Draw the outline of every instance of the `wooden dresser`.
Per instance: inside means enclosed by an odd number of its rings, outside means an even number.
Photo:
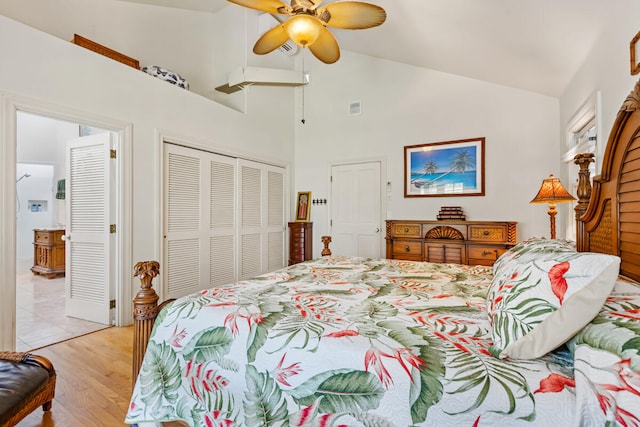
[[[492,265],[499,256],[516,244],[516,222],[444,220],[386,220],[386,257],[390,259],[398,259],[444,263],[453,263],[475,265]]]
[[[312,233],[313,222],[288,222],[289,232],[289,257],[288,264],[291,265],[312,259],[312,244],[313,240]]]
[[[65,275],[65,241],[61,239],[65,233],[65,229],[34,229],[34,264],[31,270],[35,275],[43,275],[50,279],[60,275]]]

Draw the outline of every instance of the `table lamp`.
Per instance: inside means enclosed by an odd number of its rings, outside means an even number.
[[[533,204],[548,204],[549,208],[547,212],[550,217],[551,239],[556,239],[556,232],[555,217],[558,213],[554,204],[559,203],[572,202],[576,200],[574,197],[569,194],[562,184],[560,180],[552,174],[548,178],[543,180],[541,187],[537,194],[530,203]]]

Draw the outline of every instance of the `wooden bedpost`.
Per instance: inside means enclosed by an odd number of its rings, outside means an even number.
[[[329,248],[329,244],[332,240],[331,236],[323,236],[322,235],[321,240],[324,245],[324,249],[321,252],[321,256],[330,256],[332,253],[330,249]]]
[[[159,274],[159,263],[155,261],[144,261],[137,263],[134,267],[134,277],[138,277],[141,282],[141,288],[138,292],[133,300],[134,324],[133,370],[133,383],[135,384],[142,362],[149,338],[157,313],[159,296],[152,287],[152,280]]]
[[[590,200],[592,188],[590,178],[589,166],[594,161],[595,153],[581,153],[574,156],[574,163],[580,167],[579,172],[577,192],[578,200],[575,210],[576,228],[576,240],[578,245],[577,250],[582,251],[586,250],[585,245],[587,236],[584,233],[584,224],[580,219],[587,210]]]

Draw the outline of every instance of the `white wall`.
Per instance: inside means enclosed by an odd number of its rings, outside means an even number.
[[[243,112],[247,111],[249,107],[245,91],[229,95],[215,90],[215,88],[228,82],[229,72],[240,67],[253,66],[293,69],[294,59],[280,54],[258,56],[250,53],[254,42],[258,37],[258,12],[230,4],[216,14],[122,1],[88,0],[3,0],[0,4],[0,13],[6,16],[48,33],[68,42],[77,34],[138,60],[141,66],[156,65],[176,73],[187,80],[190,86],[190,91]]]
[[[51,228],[54,224],[54,214],[56,214],[57,201],[52,192],[54,169],[54,165],[49,165],[25,163],[19,163],[16,168],[17,174],[17,179],[28,173],[30,177],[25,177],[16,183],[16,260],[33,260],[34,254],[33,244],[34,228]],[[42,207],[31,209],[31,204],[35,204],[36,200]]]
[[[341,60],[329,68],[310,57],[305,63],[312,77],[311,82],[304,90],[306,124],[301,123],[301,89],[297,89],[296,126],[295,191],[312,191],[314,199],[328,197],[328,170],[330,164],[347,160],[381,158],[387,161],[387,181],[391,181],[392,189],[387,208],[387,219],[435,219],[440,207],[447,205],[462,206],[469,220],[510,220],[518,222],[518,239],[534,236],[549,236],[547,206],[528,205],[539,189],[541,181],[551,173],[558,174],[560,165],[558,113],[559,105],[556,98],[471,79],[364,56],[343,51]],[[403,146],[471,138],[486,137],[486,194],[482,197],[442,197],[404,198],[404,180]],[[328,234],[326,215],[329,209],[313,206],[314,235]],[[347,113],[349,102],[362,101],[362,115],[349,117]],[[319,253],[320,245],[315,241],[314,253]]]
[[[16,175],[17,179],[25,173],[30,173],[29,177],[23,178],[16,186],[17,197],[16,222],[16,258],[21,259],[33,258],[33,229],[63,226],[65,222],[64,201],[56,199],[57,181],[65,177],[65,153],[66,141],[78,136],[78,125],[70,123],[30,114],[20,113],[17,117],[17,147],[16,158],[17,164]],[[31,212],[28,202],[34,199],[47,201],[47,209],[37,212]]]
[[[206,94],[212,92],[216,83],[207,79],[215,69],[214,52],[209,47],[215,35],[211,14],[164,7],[152,7],[136,3],[117,1],[85,0],[21,0],[19,1],[3,1],[0,5],[0,13],[53,35],[63,40],[71,41],[75,33],[101,44],[140,61],[140,66],[157,65],[171,70],[186,78],[195,93]]]
[[[159,64],[180,73],[190,81],[193,90],[247,113],[242,116],[195,96],[177,92],[145,76],[135,76],[120,66],[48,40],[46,45],[55,45],[56,54],[26,61],[22,46],[13,53],[21,59],[15,64],[3,59],[3,67],[19,73],[23,84],[3,81],[4,90],[47,99],[134,123],[135,157],[155,162],[153,134],[157,129],[168,130],[203,144],[287,163],[294,159],[290,143],[296,138],[294,191],[311,190],[317,198],[328,197],[328,172],[330,163],[351,159],[385,158],[387,165],[387,178],[392,187],[387,209],[388,218],[433,218],[441,205],[461,204],[470,219],[519,221],[519,238],[549,234],[545,207],[528,205],[541,180],[550,173],[564,176],[558,157],[563,153],[566,125],[578,108],[599,89],[602,93],[602,133],[608,134],[617,110],[635,80],[628,72],[628,42],[636,32],[636,18],[640,13],[640,3],[634,0],[616,0],[601,36],[585,64],[560,100],[506,87],[344,52],[341,61],[329,67],[308,56],[305,67],[311,72],[311,83],[305,90],[306,125],[301,125],[301,89],[254,88],[229,96],[214,92],[234,67],[250,65],[290,68],[293,60],[276,54],[259,57],[248,53],[257,31],[254,12],[228,7],[215,15],[125,2],[107,2],[96,0],[28,0],[3,2],[0,12],[45,30],[63,40],[70,40],[74,31],[141,60],[142,64]],[[404,199],[402,148],[407,145],[486,136],[486,197]],[[326,207],[312,210],[317,236],[327,232]],[[347,104],[356,100],[363,101],[363,115],[347,118]],[[41,84],[44,68],[59,74],[70,71],[74,76],[47,76],[48,85]],[[63,79],[70,91],[52,89],[49,83]],[[559,205],[558,225],[571,212]],[[147,192],[138,195],[145,206],[154,199]],[[109,89],[94,91],[103,79],[109,80]],[[32,54],[40,55],[40,42],[32,42]],[[128,85],[143,88],[138,92],[127,91]],[[95,92],[93,99],[76,95]],[[289,101],[295,92],[296,105]]]
[[[628,82],[628,42],[635,32],[634,11],[640,6],[636,0],[617,0],[606,20],[601,37],[592,54],[561,100],[511,88],[381,60],[343,51],[339,63],[327,67],[307,53],[306,68],[311,74],[311,83],[305,90],[306,125],[301,125],[301,89],[267,88],[253,87],[232,95],[215,92],[213,88],[225,82],[229,72],[239,66],[270,66],[280,68],[300,68],[300,56],[289,58],[276,54],[257,56],[249,53],[257,34],[256,12],[230,6],[212,14],[130,3],[94,0],[13,0],[0,4],[0,13],[19,19],[66,40],[79,33],[139,59],[142,64],[158,64],[178,72],[190,81],[195,92],[223,103],[250,116],[253,129],[264,126],[274,130],[272,117],[282,126],[269,135],[276,141],[279,133],[296,142],[294,191],[311,190],[318,199],[328,197],[328,164],[346,159],[384,158],[387,162],[387,181],[392,182],[387,211],[388,218],[434,218],[441,205],[462,205],[469,219],[490,220],[514,220],[519,222],[519,238],[549,234],[546,206],[532,206],[528,203],[543,178],[552,172],[566,180],[559,158],[564,151],[566,124],[586,99],[598,90],[603,92],[603,129],[608,132],[618,107],[631,86]],[[487,137],[485,197],[444,198],[403,198],[403,149],[405,145],[478,137]],[[315,206],[311,211],[316,235],[327,234],[327,207]],[[346,113],[348,103],[356,100],[363,102],[363,116],[349,118]],[[565,219],[573,214],[566,205],[560,205],[557,220],[561,237]],[[208,132],[190,128],[186,134],[198,138]],[[205,114],[191,120],[197,128],[207,121]],[[280,155],[260,145],[257,152]],[[147,97],[150,103],[158,104],[155,91]],[[296,93],[296,105],[283,100]],[[320,251],[319,241],[315,243],[314,254]],[[223,119],[218,123],[231,124]]]
[[[159,190],[160,147],[159,134],[169,135],[208,149],[287,166],[293,162],[293,88],[252,88],[248,101],[247,114],[242,114],[193,93],[181,89],[63,40],[4,17],[0,15],[0,93],[48,104],[51,108],[85,113],[91,117],[100,117],[132,125],[134,177],[132,185],[133,193],[133,260],[158,258],[160,249],[159,223],[160,219]],[[3,145],[14,142],[2,140]]]
[[[601,126],[598,137],[597,167],[596,171],[600,171],[602,156],[612,126],[619,108],[638,80],[640,75],[632,76],[630,72],[630,54],[629,43],[640,29],[640,3],[636,0],[617,0],[611,3],[612,10],[607,22],[597,42],[582,67],[577,73],[560,99],[561,150],[566,150],[565,139],[565,131],[572,118],[589,99],[593,98],[596,92],[600,91],[602,96],[601,109],[599,113]]]

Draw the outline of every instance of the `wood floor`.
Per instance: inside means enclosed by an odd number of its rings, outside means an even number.
[[[127,426],[124,421],[132,390],[132,366],[133,326],[121,328],[112,327],[105,329],[39,349],[33,353],[45,356],[51,360],[57,372],[56,390],[51,412],[43,412],[40,407],[16,425],[20,427],[106,427]],[[163,427],[185,427],[183,422],[163,423]]]
[[[51,412],[45,414],[40,408],[16,425],[20,427],[78,427],[125,426],[124,419],[131,394],[132,386],[131,376],[133,327],[116,328],[112,327],[43,348],[33,352],[47,357],[52,361],[57,372],[56,393]]]

